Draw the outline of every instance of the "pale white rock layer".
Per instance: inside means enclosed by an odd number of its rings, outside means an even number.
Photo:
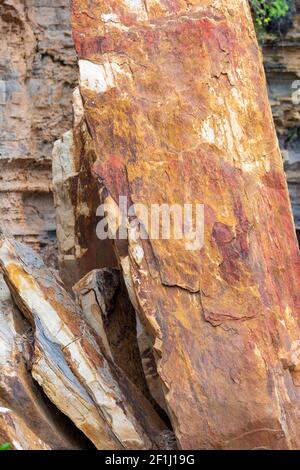
[[[27,248],[2,235],[0,243],[0,263],[10,288],[21,310],[35,328],[35,355],[32,368],[32,372],[50,398],[94,443],[98,448],[115,449],[121,448],[130,449],[156,448],[161,433],[166,428],[147,401],[135,387],[109,359],[100,348],[93,333],[72,300],[53,276],[45,267],[40,258]],[[52,384],[56,377],[56,385]]]

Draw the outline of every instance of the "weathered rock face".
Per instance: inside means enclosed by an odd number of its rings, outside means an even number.
[[[1,220],[10,227],[15,235],[41,251],[46,261],[53,266],[57,264],[56,241],[56,227],[51,186],[51,154],[54,141],[71,127],[71,95],[76,82],[76,61],[70,33],[69,16],[69,0],[57,0],[51,2],[10,0],[4,0],[0,7],[0,28],[1,32],[0,51],[0,126],[2,134],[0,152],[1,163],[0,208]],[[296,0],[297,13],[294,19],[294,25],[285,38],[277,41],[268,40],[263,49],[272,107],[283,153],[288,158],[285,146],[289,151],[289,163],[287,163],[289,186],[296,223],[300,228],[299,189],[298,185],[299,177],[297,162],[300,154],[298,133],[299,123],[299,105],[293,105],[291,99],[296,89],[291,89],[292,82],[299,79],[299,19],[300,1]],[[70,287],[83,275],[94,268],[115,265],[106,258],[102,264],[91,263],[85,240],[75,256],[68,251],[65,262],[67,273],[73,268],[72,257],[84,256],[86,269],[69,280]]]
[[[2,373],[0,379],[0,442],[10,441],[15,449],[86,448],[84,435],[99,449],[174,448],[173,436],[161,418],[161,408],[168,413],[180,448],[292,449],[300,447],[299,308],[300,265],[281,159],[272,124],[261,61],[246,0],[211,1],[123,0],[73,0],[73,33],[79,59],[80,87],[73,94],[74,126],[55,145],[53,155],[53,177],[61,276],[69,290],[74,286],[76,305],[61,283],[32,251],[8,237],[0,235],[0,265],[7,283],[0,279],[0,362]],[[71,49],[64,1],[58,0],[50,7],[40,1],[4,0],[0,6],[2,32],[0,97],[5,116],[1,121],[4,137],[0,151],[3,164],[0,210],[4,224],[9,222],[14,234],[38,248],[49,247],[50,263],[54,213],[49,180],[51,142],[70,126],[70,98],[76,64]],[[121,232],[122,215],[117,204],[120,195],[150,210],[152,204],[204,204],[204,244],[191,229],[183,238],[162,239],[153,235],[151,221],[148,226],[148,239],[140,240],[137,204],[126,221],[126,240],[99,240],[96,231],[98,203],[105,202],[109,234]],[[287,70],[286,82],[296,73],[296,59],[285,60],[280,53],[268,63],[268,42],[265,46],[271,88],[277,95],[274,111],[281,142],[287,141],[284,128],[298,119],[298,106],[293,108],[273,71]],[[285,39],[285,47],[293,49],[299,38],[293,29]],[[65,414],[83,434],[77,435]],[[296,178],[293,165],[288,167],[290,178]]]
[[[0,279],[0,363],[1,367],[0,386],[0,442],[10,442],[14,449],[30,450],[73,449],[84,448],[85,442],[79,444],[79,437],[72,427],[39,390],[37,383],[33,381],[30,372],[33,356],[33,337],[31,327],[21,314],[14,303],[8,288],[1,274]]]
[[[149,236],[148,240],[136,239],[131,217],[128,221],[128,247],[117,240],[114,246],[132,302],[149,337],[168,411],[180,447],[188,449],[205,448],[269,448],[274,449],[299,448],[300,401],[298,369],[300,264],[284,173],[269,106],[261,58],[246,0],[212,1],[175,2],[159,1],[97,1],[73,0],[72,20],[74,40],[79,59],[81,94],[83,98],[85,119],[92,137],[97,158],[94,170],[104,186],[102,196],[108,203],[108,225],[119,221],[117,202],[120,196],[127,196],[129,203],[141,203],[150,210],[150,204],[204,204],[204,247],[191,244],[191,238],[164,240]]]
[[[96,158],[94,150],[94,146],[83,117],[83,109],[82,100],[77,87],[73,94],[73,107],[74,123],[73,130],[66,132],[61,139],[55,142],[53,150],[53,189],[56,212],[57,235],[60,275],[66,286],[71,290],[74,284],[89,272],[102,267],[115,267],[117,263],[110,241],[99,242],[96,232],[97,219],[96,215],[100,200],[99,192],[101,187],[92,174],[92,167]]]
[[[13,234],[44,252],[44,256],[50,263],[55,264],[55,221],[51,187],[51,155],[53,143],[71,124],[71,94],[76,81],[76,61],[70,32],[69,17],[69,0],[57,0],[50,2],[38,0],[2,0],[0,7],[0,126],[1,132],[0,155],[1,169],[0,192],[0,214],[1,222],[10,228]]]
[[[16,302],[34,330],[34,352],[31,371],[33,378],[39,383],[56,407],[69,417],[73,422],[95,445],[99,449],[154,449],[160,447],[162,437],[166,430],[166,426],[140,391],[106,355],[107,351],[101,340],[89,326],[82,313],[50,271],[46,269],[41,259],[31,250],[2,235],[0,242],[0,264],[7,282]]]
[[[284,160],[287,173],[287,177],[295,221],[297,229],[300,229],[300,211],[299,202],[300,190],[299,186],[300,180],[299,168],[300,164],[300,99],[299,99],[300,79],[300,0],[295,0],[296,13],[293,17],[293,24],[284,37],[278,38],[271,37],[267,38],[262,46],[264,58],[264,64],[267,76],[269,95],[275,124]]]
[[[115,361],[140,388],[148,397],[148,391],[145,387],[145,379],[140,369],[142,363],[152,395],[156,403],[165,409],[165,403],[159,382],[149,337],[133,308],[135,301],[129,298],[128,292],[132,293],[131,284],[125,283],[119,271],[113,267],[118,265],[113,246],[113,240],[106,239],[102,240],[97,237],[97,225],[99,220],[96,216],[100,202],[104,202],[102,182],[94,175],[93,168],[96,158],[94,144],[87,127],[80,90],[76,88],[73,94],[73,108],[74,122],[73,129],[65,133],[61,139],[55,142],[53,153],[53,188],[56,213],[60,276],[69,290],[73,290],[89,324],[101,338],[107,352]],[[122,260],[123,270],[127,268],[127,261]],[[112,212],[115,203],[112,199]]]
[[[141,389],[145,395],[149,395],[142,369],[142,365],[137,342],[137,333],[135,312],[130,302],[126,288],[122,277],[119,270],[106,269],[95,270],[83,277],[73,288],[75,294],[81,307],[87,322],[101,340],[102,344],[107,355],[126,373],[127,377]]]
[[[162,409],[166,410],[165,400],[157,372],[150,338],[139,318],[135,313],[133,305],[137,306],[131,283],[125,276],[125,283],[119,272],[117,287],[114,280],[119,270],[106,268],[118,265],[113,248],[113,240],[98,240],[96,226],[98,222],[97,211],[100,202],[104,203],[103,186],[93,172],[93,165],[96,159],[93,141],[88,131],[80,91],[76,88],[73,94],[73,108],[74,122],[73,129],[65,133],[61,139],[55,142],[53,153],[53,188],[56,214],[58,250],[60,275],[68,289],[73,290],[89,324],[101,339],[108,353],[125,372],[140,388],[146,396],[153,400]],[[100,307],[111,294],[110,313],[104,313]],[[126,258],[121,261],[123,271],[130,268]],[[104,273],[110,273],[111,279],[105,278]],[[110,199],[112,212],[115,203]],[[105,269],[89,269],[105,266]],[[146,387],[144,373],[148,379]],[[140,370],[142,363],[144,374]],[[150,398],[148,387],[152,393]],[[106,198],[106,205],[110,201]],[[131,294],[131,301],[128,294]]]

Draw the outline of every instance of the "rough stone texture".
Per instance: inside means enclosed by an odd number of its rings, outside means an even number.
[[[104,348],[108,356],[126,373],[130,380],[146,393],[146,384],[143,377],[142,366],[137,343],[136,332],[136,323],[135,312],[129,300],[125,285],[119,270],[104,269],[100,270],[95,270],[88,274],[76,284],[73,288],[87,322],[94,330],[96,334],[101,340]]]
[[[55,142],[53,150],[53,187],[56,215],[58,250],[60,275],[66,286],[71,290],[74,284],[93,269],[104,267],[116,267],[116,260],[110,241],[102,242],[97,238],[96,227],[98,220],[96,216],[100,200],[99,192],[100,188],[98,181],[92,176],[92,166],[95,160],[94,147],[83,118],[83,109],[81,97],[77,87],[73,94],[73,107],[74,123],[73,130],[66,132],[61,139]]]
[[[98,240],[96,226],[99,220],[96,216],[99,204],[104,201],[101,182],[96,179],[92,169],[96,157],[93,142],[87,128],[80,91],[77,87],[73,94],[73,108],[74,122],[73,129],[65,133],[61,139],[55,142],[53,153],[53,187],[56,215],[60,275],[66,286],[76,294],[88,322],[102,339],[107,350],[110,350],[116,362],[143,391],[148,396],[140,369],[141,361],[147,378],[149,388],[155,401],[160,407],[165,409],[165,404],[159,383],[149,337],[135,313],[131,303],[122,277],[118,276],[120,280],[118,286],[102,276],[106,272],[118,272],[114,268],[106,269],[117,265],[112,240]],[[111,299],[111,316],[101,313],[103,298],[112,295],[115,290],[117,295]],[[90,272],[90,268],[106,267],[102,270],[96,269]],[[141,359],[136,348],[140,350]],[[127,285],[129,292],[131,286]]]
[[[128,219],[128,250],[117,241],[116,250],[131,299],[149,335],[169,413],[179,446],[186,449],[209,448],[242,449],[265,448],[276,449],[299,448],[300,401],[298,368],[300,263],[283,168],[268,101],[262,62],[246,0],[170,2],[164,0],[130,1],[72,0],[72,17],[74,41],[79,58],[80,86],[88,128],[94,141],[97,160],[94,169],[104,186],[104,198],[109,204],[109,224],[120,219],[116,204],[120,195],[129,196],[129,202],[142,203],[148,207],[152,203],[203,203],[205,207],[205,243],[203,249],[187,250],[187,240],[137,239]]]
[[[160,390],[155,363],[151,349],[151,343],[149,337],[140,322],[130,301],[123,278],[119,270],[105,269],[95,270],[83,277],[73,288],[78,303],[82,309],[87,322],[94,330],[96,334],[101,340],[107,354],[126,374],[128,378],[132,381],[155,406],[159,405],[161,409],[166,409],[165,402]],[[146,374],[148,387],[145,379]]]
[[[18,238],[41,250],[45,260],[54,267],[57,263],[56,252],[55,219],[51,186],[51,154],[54,141],[71,127],[71,94],[76,82],[76,61],[70,33],[69,16],[69,0],[57,0],[50,2],[43,0],[2,0],[0,7],[0,126],[1,132],[0,155],[1,160],[0,193],[0,217]],[[299,79],[299,19],[300,1],[296,0],[297,14],[294,19],[294,25],[285,38],[275,41],[269,38],[264,47],[265,64],[269,86],[272,107],[284,157],[290,160],[287,164],[289,185],[296,225],[300,228],[300,218],[298,176],[297,172],[300,149],[298,136],[294,140],[295,132],[299,127],[299,105],[292,105],[291,98],[296,89],[291,89],[292,82]],[[70,282],[70,287],[91,269],[114,265],[106,262],[101,264],[87,265],[84,271],[77,274]],[[67,272],[73,269],[72,257],[75,256],[68,251]],[[81,251],[77,251],[77,256],[83,256]]]
[[[37,435],[28,427],[24,421],[20,419],[19,415],[10,409],[3,406],[0,399],[0,437],[1,443],[9,443],[12,450],[51,450],[51,448]]]
[[[3,224],[9,226],[11,230],[19,239],[27,242],[36,248],[40,249],[50,264],[55,265],[55,220],[51,186],[51,154],[54,141],[71,126],[71,94],[76,81],[76,62],[69,24],[69,0],[2,0],[0,6],[0,128],[1,132],[0,153],[1,174],[0,179],[0,217]]]
[[[51,154],[54,141],[71,127],[71,94],[76,82],[76,61],[70,33],[69,16],[69,0],[57,0],[50,2],[43,0],[4,0],[0,6],[0,30],[1,34],[0,49],[0,125],[1,133],[0,156],[1,160],[0,193],[0,217],[18,238],[41,250],[48,263],[55,266],[57,262],[56,255],[55,219],[51,186]],[[296,225],[300,228],[300,218],[298,176],[297,171],[300,152],[300,138],[295,133],[299,128],[299,105],[292,105],[291,96],[297,89],[291,89],[292,82],[299,79],[299,19],[300,1],[296,0],[297,14],[294,19],[294,25],[285,38],[274,40],[268,39],[263,49],[272,107],[281,145],[285,159],[289,159],[287,165],[289,185]],[[84,273],[80,273],[70,282],[70,286],[91,269],[99,267],[97,264],[88,266]],[[66,263],[72,266],[70,251]],[[103,267],[114,263],[102,263]]]
[[[17,449],[38,449],[42,450],[47,449],[74,449],[84,448],[85,440],[80,445],[78,433],[73,428],[43,394],[33,380],[30,373],[33,350],[31,327],[21,314],[15,305],[5,282],[0,274],[0,366],[1,370],[0,383],[0,442],[10,442]]]
[[[106,331],[103,331],[102,315],[97,305],[102,303],[103,296],[108,296],[114,288],[113,284],[98,282],[97,278],[110,267],[117,266],[117,261],[114,253],[113,240],[100,240],[97,236],[96,226],[99,220],[96,216],[99,204],[104,202],[102,183],[96,178],[92,168],[96,158],[93,142],[87,128],[80,91],[77,87],[73,94],[73,108],[74,122],[73,129],[65,133],[62,138],[55,142],[53,153],[53,187],[56,215],[60,275],[66,286],[74,291],[90,325],[94,328],[99,336],[105,335],[104,344],[108,350],[108,342],[114,351],[114,360],[142,390],[148,396],[140,370],[140,359],[137,355],[136,347],[138,346],[144,371],[147,378],[148,386],[155,401],[162,409],[166,409],[152,351],[150,338],[138,317],[134,318],[134,310],[125,287],[124,282],[121,278],[114,304],[113,313],[106,322]],[[89,268],[105,266],[102,270],[96,269],[89,273]],[[126,260],[123,260],[123,271],[127,267]],[[128,292],[131,292],[131,285],[127,283]]]
[[[120,283],[120,276],[117,270],[101,269],[103,270],[95,270],[89,273],[76,284],[73,288],[77,301],[81,308],[87,322],[101,340],[107,355],[113,360],[113,354],[109,339],[108,328],[115,305],[115,301]]]
[[[296,12],[293,18],[293,24],[285,36],[280,38],[272,36],[267,37],[262,45],[264,58],[264,62],[267,78],[269,94],[274,120],[285,164],[294,217],[297,229],[300,229],[300,208],[299,204],[300,190],[299,186],[300,180],[299,174],[300,158],[300,48],[300,1],[296,0],[295,4],[296,8]]]
[[[34,356],[32,362],[32,374],[55,405],[73,421],[99,449],[157,449],[161,442],[161,436],[167,428],[147,400],[105,353],[105,349],[99,342],[93,331],[85,321],[81,311],[77,309],[71,298],[44,265],[40,257],[24,245],[19,244],[2,235],[0,243],[0,264],[12,293],[19,307],[34,329]]]
[[[101,428],[98,423],[98,413],[95,406],[87,394],[78,381],[69,369],[64,360],[59,354],[54,343],[52,344],[48,338],[43,336],[43,332],[38,330],[35,335],[36,339],[32,341],[31,363],[30,367],[33,376],[43,388],[45,393],[55,405],[73,421],[75,425],[85,433],[95,445],[101,448],[102,442]],[[1,343],[5,345],[10,340],[7,330],[9,327],[7,320],[4,325],[4,329]],[[27,415],[28,421],[28,413],[32,415],[34,411],[33,406],[37,406],[35,402],[37,397],[35,397],[35,400],[30,402]],[[17,412],[18,416],[23,413],[19,408],[24,405],[16,396],[16,401],[19,406]],[[8,393],[3,393],[3,386],[1,392],[1,401]],[[6,373],[2,380],[6,383]],[[29,436],[29,446],[33,445]],[[17,372],[20,372],[21,366],[20,366]],[[26,376],[25,380],[30,381]],[[41,420],[41,425],[45,424]],[[40,437],[40,428],[38,436]]]

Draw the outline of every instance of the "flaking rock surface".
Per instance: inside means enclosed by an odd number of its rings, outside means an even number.
[[[149,240],[138,240],[130,223],[128,253],[116,243],[116,251],[133,304],[150,337],[162,391],[179,446],[186,449],[213,448],[256,448],[283,449],[299,447],[300,402],[298,369],[300,265],[286,182],[268,100],[262,62],[246,0],[174,2],[160,1],[97,1],[73,0],[72,5],[73,34],[79,61],[81,94],[83,98],[85,118],[94,143],[97,159],[94,170],[105,186],[106,199],[111,207],[110,224],[114,216],[118,221],[117,206],[120,196],[128,196],[128,203],[142,203],[150,210],[150,204],[204,204],[204,245],[200,235],[188,233],[185,238],[165,240],[149,235]]]

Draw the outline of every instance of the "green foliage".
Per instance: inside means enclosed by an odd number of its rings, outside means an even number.
[[[294,127],[296,128],[289,129],[289,130],[285,139],[285,143],[286,145],[291,144],[296,141],[299,140],[300,136],[300,127]]]
[[[264,30],[272,21],[277,20],[283,17],[288,13],[289,9],[289,5],[287,0],[249,0],[250,2],[255,24],[259,29]]]
[[[11,444],[7,442],[5,444],[4,442],[1,446],[0,444],[0,451],[3,450],[3,451],[8,450],[12,449],[11,448]]]

